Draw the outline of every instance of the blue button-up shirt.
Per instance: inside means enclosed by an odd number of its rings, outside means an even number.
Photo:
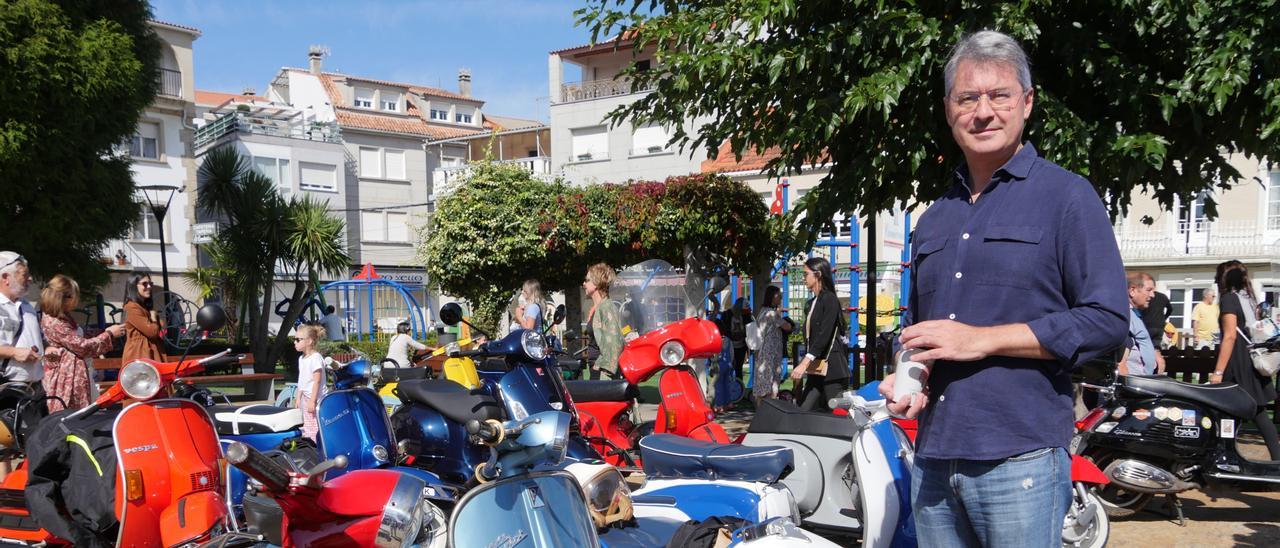
[[[1128,308],[1125,274],[1107,212],[1093,187],[1085,179],[1039,157],[1029,142],[997,171],[978,199],[972,203],[967,165],[957,170],[955,187],[924,212],[912,236],[913,251],[908,321],[950,319],[977,327],[1026,323],[1042,345],[1056,360],[1023,359],[997,356],[974,362],[935,362],[929,379],[930,403],[921,417],[917,452],[927,458],[1000,459],[1047,447],[1067,447],[1073,433],[1073,393],[1070,369],[1122,346],[1127,332]]]

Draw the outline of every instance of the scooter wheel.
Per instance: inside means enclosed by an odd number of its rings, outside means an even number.
[[[1096,494],[1089,492],[1085,498],[1081,500],[1078,493],[1073,489],[1072,503],[1064,523],[1062,538],[1062,544],[1064,548],[1101,548],[1105,546],[1109,538],[1110,524],[1105,505]]]

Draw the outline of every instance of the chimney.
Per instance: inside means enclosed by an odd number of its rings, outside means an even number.
[[[311,45],[309,48],[308,58],[309,56],[309,72],[314,75],[319,75],[321,72],[322,64],[322,60],[328,53],[327,48],[319,45]]]
[[[471,97],[471,71],[467,68],[459,69],[458,76],[458,86],[459,94],[465,97]]]

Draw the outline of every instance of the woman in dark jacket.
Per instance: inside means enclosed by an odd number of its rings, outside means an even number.
[[[1222,338],[1214,371],[1210,378],[1210,382],[1236,383],[1255,399],[1257,414],[1254,421],[1268,448],[1271,460],[1280,460],[1280,444],[1275,427],[1267,411],[1267,405],[1278,397],[1271,378],[1260,375],[1253,366],[1247,344],[1239,331],[1248,332],[1247,318],[1256,318],[1257,307],[1247,269],[1241,262],[1235,260],[1220,263],[1215,278],[1220,297],[1220,313],[1219,320]]]
[[[850,375],[844,344],[840,338],[844,327],[840,303],[835,291],[830,263],[824,258],[814,257],[804,263],[804,283],[814,294],[807,305],[808,313],[804,324],[806,339],[807,353],[791,374],[791,378],[797,380],[804,376],[804,387],[799,399],[801,409],[808,411],[821,411],[828,410],[827,402],[841,394],[846,389]]]

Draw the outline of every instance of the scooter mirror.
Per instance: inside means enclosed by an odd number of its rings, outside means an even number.
[[[205,331],[217,331],[226,325],[226,317],[224,309],[220,306],[216,304],[206,304],[198,310],[196,320],[198,325]]]
[[[553,315],[552,324],[557,325],[563,322],[566,316],[566,310],[565,305],[561,304],[556,307]]]
[[[728,286],[728,279],[721,274],[717,274],[709,279],[709,288],[708,292],[713,294],[718,293]]]
[[[446,324],[452,326],[457,325],[462,319],[462,310],[460,305],[454,302],[450,302],[442,306],[439,313],[440,320]]]

